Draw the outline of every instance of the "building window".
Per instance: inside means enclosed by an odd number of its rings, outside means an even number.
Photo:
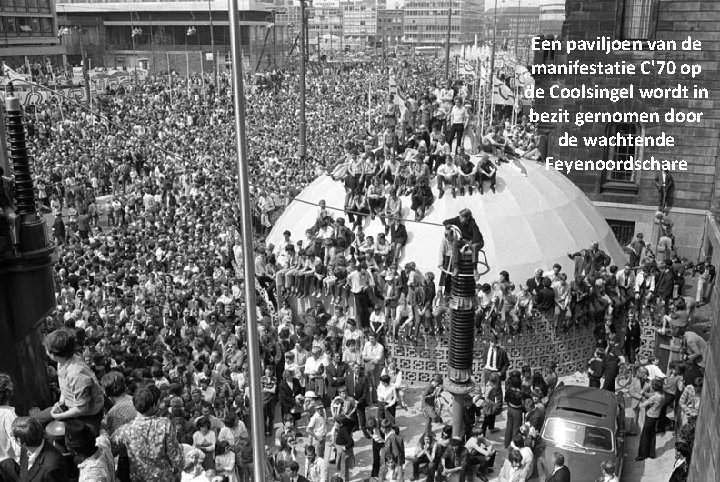
[[[17,36],[17,25],[16,18],[14,17],[6,17],[6,31],[8,36]]]
[[[53,28],[52,21],[50,18],[42,17],[44,18],[40,18],[40,24],[43,37],[44,36],[52,36],[53,34]]]
[[[605,159],[617,162],[629,161],[631,157],[637,159],[639,153],[635,146],[620,146],[616,147],[608,147]],[[640,129],[636,124],[621,123],[616,124],[609,124],[607,128],[607,137],[614,137],[618,134],[623,137],[636,136],[640,134]],[[619,170],[605,171],[603,179],[607,182],[634,183],[634,170],[617,169]]]
[[[32,31],[31,35],[35,36],[39,36],[42,34],[41,29],[40,22],[39,18],[35,17],[31,17],[30,19],[29,17],[29,25]]]
[[[635,232],[635,221],[628,221],[608,219],[606,221],[611,228],[620,246],[627,246],[633,239]]]
[[[622,40],[648,40],[654,37],[656,23],[658,12],[657,6],[658,0],[619,0],[622,8],[618,10],[622,12],[621,23],[622,26],[621,35]]]

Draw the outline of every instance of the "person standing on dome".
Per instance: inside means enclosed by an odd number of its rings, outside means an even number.
[[[484,246],[484,238],[470,210],[466,208],[459,211],[459,216],[445,220],[443,223],[446,229],[455,229],[459,230],[458,235],[454,241],[451,259],[452,276],[458,275],[458,264],[461,249],[470,249],[472,254],[472,259],[475,276],[478,272],[477,269],[478,253]]]

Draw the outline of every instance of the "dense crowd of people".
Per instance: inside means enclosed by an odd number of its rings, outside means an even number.
[[[263,464],[268,480],[349,481],[356,443],[370,443],[374,463],[359,475],[386,482],[420,478],[421,469],[429,482],[458,473],[459,480],[493,471],[497,449],[485,434],[496,431],[494,419],[506,409],[508,422],[502,445],[510,451],[500,470],[501,481],[527,480],[537,473],[533,453],[544,418],[544,407],[558,379],[553,365],[543,371],[512,370],[497,335],[530,329],[538,315],[553,319],[559,329],[594,323],[600,363],[590,363],[591,382],[602,377],[610,390],[616,343],[627,346],[639,317],[659,300],[671,323],[678,323],[672,295],[683,301],[682,286],[669,295],[648,281],[654,272],[649,247],[620,272],[596,244],[569,255],[570,275],[559,265],[516,285],[506,271],[490,283],[479,283],[475,330],[490,341],[482,379],[465,407],[465,435],[455,438],[443,415],[442,377],[435,377],[421,395],[425,427],[406,476],[404,438],[396,423],[397,411],[405,409],[403,376],[387,342],[416,342],[420,337],[445,333],[453,278],[461,250],[469,249],[475,262],[484,240],[468,209],[437,228],[444,239],[438,262],[443,276],[420,272],[402,253],[407,241],[400,196],[411,195],[413,219],[420,222],[448,187],[452,196],[494,191],[497,167],[511,157],[543,160],[547,142],[522,116],[516,124],[497,118],[480,134],[468,89],[461,81],[440,84],[437,64],[399,62],[391,70],[399,92],[390,92],[388,71],[365,64],[347,65],[339,72],[319,71],[308,78],[308,158],[300,159],[296,151],[297,74],[287,70],[247,82],[249,169],[253,187],[255,246],[242,246],[233,175],[235,145],[231,90],[227,76],[215,87],[210,82],[157,79],[114,95],[98,96],[94,113],[72,103],[40,105],[28,120],[39,206],[53,217],[53,236],[58,246],[56,279],[58,306],[43,327],[57,404],[18,418],[10,405],[14,381],[0,374],[0,467],[11,481],[29,468],[53,475],[56,480],[133,480],[249,480],[253,463]],[[312,180],[326,172],[346,187],[345,215],[333,217],[318,198],[316,223],[304,233],[287,233],[277,246],[266,244],[266,235],[283,208]],[[257,290],[267,460],[251,460],[244,285],[250,282]],[[700,387],[694,381],[668,389],[687,409],[687,422],[696,416]],[[253,249],[256,280],[245,280],[242,269],[244,249]],[[362,233],[365,220],[380,217],[386,229],[375,239]],[[297,298],[316,298],[311,310],[297,313]],[[657,403],[642,383],[639,407]],[[43,429],[64,428],[46,440]],[[483,155],[473,166],[467,153]],[[556,453],[556,467],[563,468],[563,455]],[[695,338],[686,347],[702,351]],[[632,360],[638,341],[625,354]],[[612,477],[613,465],[602,469]]]

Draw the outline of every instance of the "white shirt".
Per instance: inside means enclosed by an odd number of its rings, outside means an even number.
[[[453,176],[457,174],[458,170],[457,166],[454,164],[443,164],[438,167],[437,172],[438,175],[443,175],[441,176],[448,177]]]
[[[396,401],[396,387],[391,384],[386,385],[382,383],[380,383],[377,388],[377,396],[378,402],[382,402],[386,404],[386,407],[391,407],[395,405]]]
[[[44,441],[39,445],[41,446],[37,447],[32,453],[28,448],[28,471],[33,467],[34,463],[42,450],[44,446]]]
[[[384,325],[386,323],[386,319],[385,315],[381,310],[379,313],[375,311],[373,311],[370,315],[369,319],[370,323],[379,323]]]
[[[0,461],[10,458],[19,461],[20,448],[11,434],[12,423],[17,417],[14,407],[8,406],[0,406]]]
[[[326,422],[320,413],[316,411],[312,416],[308,422],[307,431],[313,435],[317,439],[321,440],[325,437],[327,432],[326,427]]]
[[[649,380],[653,380],[657,378],[665,378],[665,374],[663,372],[657,365],[653,364],[649,364],[644,367],[648,370],[648,378]]]
[[[320,367],[324,365],[324,358],[320,357],[316,359],[312,356],[307,358],[305,362],[305,374],[312,377],[317,376],[320,369]]]
[[[493,348],[489,348],[486,359],[486,364],[484,368],[493,371],[498,371],[497,364],[497,357],[498,353],[497,346]]]
[[[464,124],[467,119],[467,112],[464,106],[453,106],[451,113],[451,124]]]
[[[383,359],[384,353],[384,348],[381,344],[377,343],[373,346],[369,340],[365,344],[363,348],[362,355],[363,359],[368,358],[374,363],[379,363]]]
[[[327,482],[327,464],[321,457],[317,457],[312,463],[308,463],[306,470],[306,477],[312,482]]]

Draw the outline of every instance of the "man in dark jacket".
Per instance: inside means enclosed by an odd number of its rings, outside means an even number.
[[[69,480],[67,464],[61,453],[52,445],[44,439],[44,431],[42,425],[37,419],[26,417],[19,417],[12,422],[12,435],[21,445],[19,476],[20,482],[64,482]]]
[[[673,270],[672,271],[670,261],[667,261],[661,265],[661,273],[656,281],[656,290],[658,301],[663,303],[666,313],[669,308],[668,306],[673,296],[675,276]]]
[[[349,368],[347,364],[341,360],[342,356],[338,351],[333,356],[331,362],[325,368],[325,373],[328,382],[327,393],[330,400],[332,401],[336,396],[338,387],[345,385],[345,377]]]
[[[635,315],[635,311],[629,311],[627,317],[627,326],[625,335],[624,348],[625,355],[629,363],[635,363],[636,351],[639,349],[641,341],[641,330],[640,325]]]
[[[478,253],[484,246],[484,240],[481,232],[469,209],[466,208],[461,210],[458,217],[448,219],[443,222],[446,228],[455,230],[457,235],[453,245],[452,264],[452,272],[453,276],[457,275],[458,267],[458,263],[461,248],[466,249],[470,249],[472,253],[472,260],[474,267],[474,273],[477,274],[477,269]]]
[[[553,458],[554,466],[550,468],[551,472],[544,482],[571,482],[571,475],[569,469],[565,465],[565,460],[563,454],[559,452],[553,452]]]
[[[55,218],[52,226],[53,232],[53,236],[55,239],[57,245],[61,246],[65,244],[66,236],[66,227],[61,214],[58,214]]]
[[[354,363],[348,372],[345,377],[345,385],[347,389],[347,393],[356,400],[356,410],[359,426],[366,438],[371,438],[366,427],[366,416],[365,412],[369,398],[369,384],[364,373],[364,367],[358,363]]]
[[[541,269],[537,269],[533,278],[529,278],[526,282],[526,286],[529,293],[535,298],[536,298],[539,292],[543,286],[543,277],[544,271]]]
[[[294,376],[292,371],[286,370],[283,376],[283,381],[279,383],[278,392],[278,400],[280,404],[282,418],[284,418],[286,414],[292,414],[295,419],[299,420],[301,413],[295,410],[296,404],[296,397],[301,394],[302,389],[300,383]]]

